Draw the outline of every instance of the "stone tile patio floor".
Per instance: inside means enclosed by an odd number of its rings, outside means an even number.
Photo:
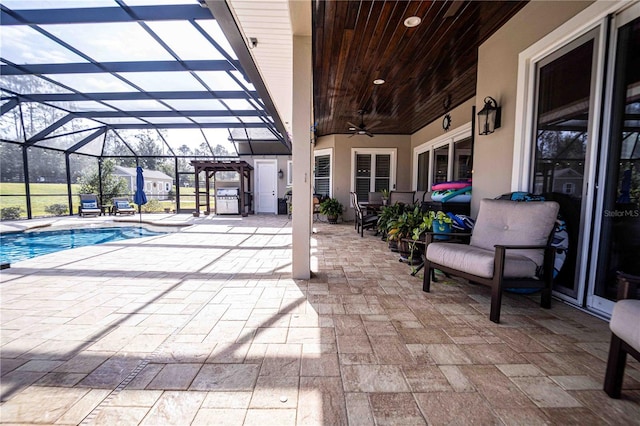
[[[197,224],[178,233],[70,250],[16,263],[1,275],[2,400],[0,422],[17,424],[276,425],[313,424],[332,425],[509,424],[640,424],[640,369],[635,361],[628,366],[622,400],[612,400],[601,390],[610,335],[606,322],[554,300],[551,310],[540,309],[537,296],[506,295],[500,326],[488,321],[489,289],[453,280],[435,283],[430,294],[421,291],[421,281],[375,236],[358,237],[351,224],[330,225],[316,221],[312,245],[312,280],[291,280],[291,225],[284,216],[254,216],[247,218],[221,218],[191,219]]]

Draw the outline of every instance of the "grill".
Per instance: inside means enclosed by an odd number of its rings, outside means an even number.
[[[218,188],[216,191],[215,204],[216,210],[216,214],[239,214],[239,201],[240,203],[239,194],[239,188]]]

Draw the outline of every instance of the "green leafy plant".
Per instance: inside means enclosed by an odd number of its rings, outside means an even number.
[[[101,169],[102,173],[102,200],[101,204],[105,204],[105,200],[110,200],[115,197],[121,196],[129,191],[126,181],[124,179],[113,174],[115,169],[115,162],[109,159],[103,161]],[[82,194],[100,194],[100,177],[97,166],[80,178],[81,185],[79,191]]]
[[[343,212],[343,205],[335,198],[328,198],[321,202],[319,206],[319,210],[321,214],[326,215],[329,221],[336,220]]]
[[[61,216],[67,214],[68,210],[68,206],[64,204],[53,204],[45,207],[45,212],[51,214],[55,216]]]
[[[445,213],[441,211],[430,211],[424,215],[422,221],[419,226],[414,229],[412,237],[413,240],[417,240],[421,239],[424,233],[430,231],[434,231],[434,227],[437,228],[435,231],[445,232],[440,228],[446,228],[445,224],[450,225],[453,223],[452,219]]]
[[[389,190],[385,188],[380,191],[383,199],[389,199],[390,193],[390,191]]]
[[[380,233],[385,237],[386,237],[390,228],[391,223],[397,219],[403,211],[403,206],[397,203],[393,205],[383,206],[381,211],[378,216],[377,228]]]
[[[398,241],[408,238],[411,238],[415,229],[423,222],[423,215],[419,206],[415,205],[412,209],[406,209],[396,220],[392,221],[389,225],[388,235],[390,239]]]
[[[5,207],[1,209],[0,210],[0,219],[3,220],[15,220],[20,219],[20,215],[22,211],[22,208],[18,207]]]
[[[141,206],[141,208],[142,212],[147,213],[155,213],[164,211],[164,208],[160,201],[156,199],[149,199],[147,203]]]

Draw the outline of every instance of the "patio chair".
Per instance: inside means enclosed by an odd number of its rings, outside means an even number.
[[[130,204],[129,200],[125,197],[116,197],[112,199],[112,214],[117,215],[118,213],[123,214],[135,214],[135,208]]]
[[[80,217],[84,217],[88,215],[98,216],[101,215],[102,210],[97,197],[95,194],[79,194],[80,200],[80,204],[78,209],[78,213]]]
[[[365,229],[377,229],[378,216],[376,214],[366,213],[366,212],[359,203],[357,193],[351,192],[351,198],[354,208],[355,212],[356,230],[358,231],[363,238]]]
[[[382,199],[383,201],[382,193],[380,192],[369,192],[368,199],[368,203],[373,204],[382,205]]]
[[[475,226],[468,245],[444,242],[433,242],[435,236],[431,233],[426,233],[423,290],[429,293],[431,280],[435,279],[434,268],[449,274],[462,277],[470,281],[491,287],[491,297],[490,320],[499,324],[503,288],[542,288],[541,307],[550,308],[553,276],[553,269],[555,249],[551,245],[555,221],[558,215],[559,205],[553,201],[517,202],[513,201],[482,199]]]
[[[617,276],[618,288],[618,301],[615,303],[610,323],[612,333],[603,390],[612,398],[620,398],[623,381],[627,353],[632,356],[640,362],[640,330],[638,326],[640,319],[640,300],[634,299],[637,295],[637,288],[640,283],[640,276],[635,276],[618,272]]]
[[[408,205],[414,205],[415,191],[391,191],[390,194],[389,203],[392,205],[396,203],[402,203]]]

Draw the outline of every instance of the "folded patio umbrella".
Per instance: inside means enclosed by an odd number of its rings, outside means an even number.
[[[138,205],[138,207],[140,218],[141,223],[141,206],[147,203],[147,199],[146,195],[144,191],[144,182],[143,169],[139,165],[136,169],[137,173],[136,180],[136,190],[134,196],[134,203]]]

